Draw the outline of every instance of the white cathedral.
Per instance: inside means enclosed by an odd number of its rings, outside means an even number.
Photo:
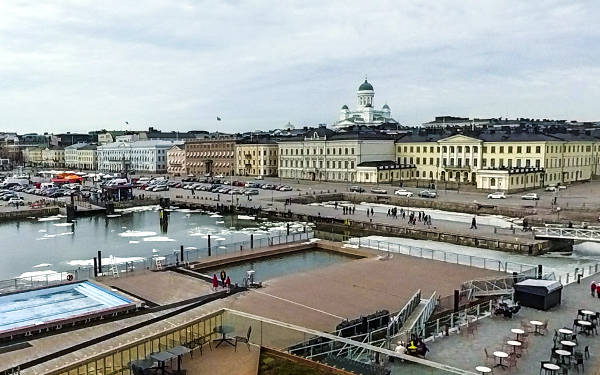
[[[337,129],[341,129],[347,127],[358,125],[363,126],[375,126],[385,124],[398,124],[398,122],[391,117],[391,108],[385,103],[380,111],[373,108],[374,88],[366,79],[359,87],[357,93],[357,106],[355,111],[350,111],[347,105],[343,105],[340,112],[340,120],[333,125]]]

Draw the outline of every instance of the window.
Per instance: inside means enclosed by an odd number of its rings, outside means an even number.
[[[416,147],[416,152],[419,153],[420,153],[420,147]]]
[[[492,146],[491,149],[491,153],[494,154],[495,152],[495,146]]]
[[[502,153],[504,153],[504,146],[500,146],[499,152]]]
[[[354,147],[352,147],[351,150],[351,154],[354,155],[355,151]]]
[[[484,169],[487,165],[487,159],[485,158],[483,159],[482,160],[482,166]]]
[[[434,148],[432,145],[430,148],[430,153],[434,153]]]
[[[462,146],[457,146],[457,152],[460,153],[462,152]]]
[[[495,178],[491,178],[490,181],[490,186],[496,186],[496,180]]]
[[[450,146],[450,152],[453,153],[455,152],[455,150],[454,146]]]
[[[526,167],[530,167],[531,164],[531,160],[530,159],[526,159]]]
[[[540,163],[541,163],[539,159],[536,159],[535,163],[536,161],[536,167],[539,168],[540,167]]]
[[[522,147],[521,146],[517,146],[517,153],[522,153]]]
[[[473,146],[473,152],[476,153],[478,152],[478,147],[477,146]]]
[[[529,154],[531,153],[531,146],[527,146],[526,149],[526,153]]]
[[[445,146],[443,146],[442,149],[445,154],[447,151],[447,147]]]
[[[541,153],[541,146],[536,146],[536,153]]]
[[[411,145],[410,150],[410,152],[413,153],[413,148]]]
[[[348,148],[345,148],[345,155],[348,155]]]
[[[466,153],[470,153],[470,147],[469,146],[465,146],[465,151]]]

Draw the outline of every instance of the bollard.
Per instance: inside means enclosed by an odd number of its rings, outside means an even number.
[[[250,236],[250,248],[253,249],[254,247],[254,237],[252,233]]]
[[[543,266],[540,263],[538,266],[537,275],[537,279],[542,279]]]
[[[98,255],[98,273],[101,274],[102,274],[102,254],[100,250],[99,249],[97,253]]]
[[[209,233],[207,241],[208,247],[207,245],[208,251],[208,255],[210,258],[211,254],[211,236]]]
[[[286,226],[287,228],[287,234],[289,237],[290,229],[290,225],[288,222]]]
[[[459,290],[454,290],[454,308],[453,310],[455,313],[458,312],[459,308]]]
[[[184,260],[184,247],[182,244],[180,247],[180,258],[183,263]]]
[[[98,276],[97,263],[97,258],[95,257],[93,258],[94,270],[94,277],[96,278]]]

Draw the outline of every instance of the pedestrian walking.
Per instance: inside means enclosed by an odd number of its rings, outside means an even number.
[[[596,282],[594,281],[592,281],[590,285],[591,292],[591,296],[594,297],[595,297],[596,286]]]
[[[227,275],[225,271],[226,270],[222,270],[220,273],[221,283],[222,286],[225,286],[225,283]]]
[[[371,211],[371,216],[375,215],[374,214],[374,211],[372,207],[370,211]]]
[[[213,291],[215,291],[216,292],[218,288],[218,280],[216,274],[214,274],[213,277],[212,281],[212,285]]]
[[[227,276],[225,282],[225,284],[227,291],[228,294],[230,291],[230,287],[231,281],[229,276]]]
[[[366,212],[367,212],[367,217],[369,217],[370,212],[368,208]]]
[[[475,216],[472,218],[471,227],[470,229],[477,229],[476,218]]]

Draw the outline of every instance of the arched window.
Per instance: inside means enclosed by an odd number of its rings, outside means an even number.
[[[496,180],[495,178],[491,178],[490,181],[490,186],[496,186]]]

